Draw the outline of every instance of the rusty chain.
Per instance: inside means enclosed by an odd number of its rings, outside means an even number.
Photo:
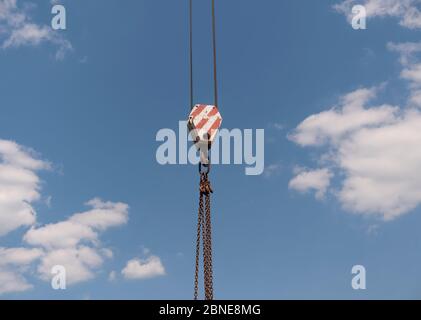
[[[194,295],[194,299],[198,300],[198,290],[200,250],[200,243],[201,237],[203,242],[203,252],[204,274],[204,278],[205,300],[213,300],[213,282],[212,259],[211,214],[211,205],[210,196],[213,191],[210,184],[207,173],[201,171],[200,176],[200,191],[199,200],[198,221],[197,230],[196,249],[195,272]]]
[[[210,192],[206,195],[205,200],[206,205],[205,214],[205,225],[206,235],[204,241],[204,246],[207,253],[206,262],[204,263],[205,285],[205,296],[206,300],[213,300],[213,277],[212,254],[212,239],[211,216],[211,209],[210,194],[212,190],[210,186],[209,181],[207,181]]]
[[[198,300],[198,290],[199,266],[200,248],[200,244],[202,228],[203,214],[204,211],[203,206],[203,194],[201,191],[199,194],[199,207],[198,214],[197,233],[196,250],[195,271],[194,295],[194,300]]]

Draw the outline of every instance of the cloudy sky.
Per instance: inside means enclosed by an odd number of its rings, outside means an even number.
[[[421,0],[311,0],[217,1],[220,106],[225,128],[265,129],[265,173],[259,176],[245,176],[243,165],[220,165],[213,168],[214,268],[216,298],[265,298],[270,299],[323,298],[421,298],[421,108]],[[188,1],[156,0],[56,1],[0,0],[0,299],[102,299],[113,298],[140,299],[192,299],[194,250],[198,181],[197,168],[190,165],[160,166],[155,159],[157,131],[162,128],[178,129],[178,121],[188,118]],[[210,4],[205,1],[195,1],[195,57],[196,103],[211,103]],[[52,3],[61,3],[67,8],[67,31],[55,31],[50,28]],[[368,13],[367,30],[354,30],[351,25],[353,5],[364,4]],[[351,289],[352,266],[363,265],[367,271],[367,289],[361,292]],[[55,264],[67,267],[67,290],[52,290],[51,269]]]

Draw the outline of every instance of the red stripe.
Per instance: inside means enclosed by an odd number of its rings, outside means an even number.
[[[192,119],[196,117],[199,114],[205,109],[206,105],[198,105],[193,111],[190,115],[190,116]]]
[[[211,117],[218,113],[218,109],[216,107],[212,106],[211,110],[206,114],[203,116],[203,120],[202,118],[195,127],[199,129],[203,128],[207,123],[210,119]]]
[[[218,112],[218,111],[217,107],[213,107],[210,112],[209,112],[207,116],[210,117],[211,117],[217,114]]]
[[[198,129],[201,129],[209,120],[208,118],[204,118],[196,125],[194,126]]]
[[[212,125],[209,131],[209,133],[212,133],[213,130],[217,130],[219,127],[221,123],[222,119],[220,118],[218,118]]]

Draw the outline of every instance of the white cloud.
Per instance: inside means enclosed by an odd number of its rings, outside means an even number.
[[[401,44],[389,43],[388,46],[389,50],[400,53],[400,62],[403,67],[401,74],[401,78],[409,81],[410,94],[408,102],[410,106],[417,107],[421,108],[421,63],[419,63],[421,52],[421,42],[415,43],[407,42],[409,43],[399,43]]]
[[[401,26],[412,29],[421,28],[421,21],[420,0],[346,0],[333,6],[335,10],[345,15],[350,22],[353,18],[352,9],[353,5],[362,5],[366,8],[367,16],[370,17],[393,17],[398,19]]]
[[[104,202],[97,198],[86,203],[93,209],[84,212],[75,214],[66,220],[56,223],[43,226],[38,228],[32,227],[24,236],[24,241],[33,246],[42,247],[46,249],[46,254],[41,258],[41,262],[38,268],[38,272],[43,280],[48,280],[51,276],[50,272],[53,265],[64,265],[69,284],[77,283],[91,279],[95,275],[94,271],[103,264],[103,258],[112,258],[112,251],[107,248],[102,248],[99,241],[99,233],[104,231],[109,228],[125,224],[128,219],[128,205],[122,203]]]
[[[23,248],[0,248],[0,267],[3,266],[12,265],[16,266],[27,265],[38,259],[43,255],[43,250],[36,248],[31,249]]]
[[[64,266],[66,270],[66,281],[70,285],[89,280],[95,277],[98,270],[103,264],[105,259],[113,258],[113,252],[108,248],[102,247],[99,240],[100,234],[108,228],[118,226],[126,223],[128,219],[128,205],[121,203],[105,202],[97,198],[86,203],[93,209],[84,212],[75,214],[63,221],[32,228],[26,232],[23,238],[26,243],[35,248],[0,248],[0,294],[27,290],[33,287],[23,277],[29,264],[36,261],[36,270],[39,277],[46,281],[51,281],[51,271],[53,266],[58,265]]]
[[[128,261],[126,266],[121,272],[123,276],[127,279],[144,279],[156,277],[165,275],[165,269],[159,257],[155,256],[151,256],[145,260],[139,259],[133,259]]]
[[[0,151],[1,157],[4,163],[10,165],[23,168],[34,170],[39,170],[49,168],[50,166],[48,163],[38,159],[36,159],[36,155],[34,151],[28,148],[23,147],[12,141],[4,140],[0,140]]]
[[[113,257],[112,250],[101,245],[100,238],[101,234],[109,228],[127,224],[129,205],[118,202],[109,202],[96,198],[87,202],[88,210],[74,214],[65,220],[44,225],[36,225],[36,216],[32,204],[42,198],[40,192],[41,181],[37,174],[38,171],[50,169],[51,165],[47,162],[39,159],[35,152],[14,142],[0,139],[0,235],[4,235],[20,227],[30,227],[23,236],[23,240],[30,247],[16,248],[0,248],[0,294],[25,291],[33,287],[25,278],[26,274],[36,274],[45,281],[50,281],[52,276],[51,270],[54,265],[61,265],[66,268],[67,284],[73,284],[93,279],[104,261]]]
[[[334,107],[329,110],[311,116],[302,121],[293,133],[289,135],[289,139],[302,146],[319,146],[328,143],[335,143],[340,142],[343,137],[351,133],[364,127],[373,127],[388,123],[395,121],[395,116],[400,108],[387,105],[379,106],[375,108],[365,108],[368,102],[374,98],[380,88],[371,88],[369,89],[363,88],[342,96],[339,105]]]
[[[35,223],[36,219],[36,214],[32,204],[40,199],[40,187],[41,181],[37,174],[37,171],[49,168],[49,164],[36,158],[34,152],[21,146],[14,142],[0,139],[0,236],[3,236],[10,232],[23,226],[29,226]]]
[[[46,26],[41,27],[35,24],[27,24],[18,29],[12,30],[10,35],[8,39],[3,43],[3,48],[16,47],[27,45],[33,45],[35,46],[39,44],[44,41],[50,40],[51,34],[50,28]]]
[[[96,243],[98,238],[98,232],[103,231],[110,227],[118,226],[127,223],[128,217],[128,205],[122,203],[104,202],[97,198],[85,203],[93,208],[83,213],[77,213],[73,215],[67,220],[52,224],[48,224],[39,228],[32,228],[25,234],[24,239],[27,243],[36,246],[41,246],[47,248],[62,248],[73,247],[82,242],[87,242]]]
[[[340,173],[343,178],[340,187],[335,193],[346,210],[363,215],[378,216],[386,220],[392,220],[409,212],[421,204],[421,178],[418,174],[421,170],[421,63],[420,59],[421,49],[421,42],[388,43],[388,49],[399,54],[399,61],[402,66],[400,78],[408,82],[409,95],[405,107],[395,107],[387,105],[376,105],[373,101],[383,87],[356,90],[342,97],[338,105],[326,111],[312,115],[299,124],[289,136],[290,140],[302,146],[319,146],[327,147],[327,154],[320,157],[321,162],[330,161],[330,166]],[[383,6],[383,16],[392,9],[401,12],[401,5],[416,4],[412,1],[368,1],[372,15],[376,6]]]
[[[21,275],[21,274],[13,271],[0,269],[0,294],[3,294],[15,292],[19,292],[26,291],[32,288],[33,286],[26,281]]]
[[[361,103],[360,89],[344,97],[355,97],[355,102],[350,99],[338,109],[327,111],[313,115],[303,121],[291,135],[291,139],[302,146],[327,146],[331,165],[342,174],[343,178],[341,186],[337,193],[338,198],[345,209],[359,214],[379,216],[386,220],[391,220],[410,211],[421,203],[421,177],[417,173],[421,171],[421,112],[417,109],[399,109],[381,106],[371,106],[363,109],[359,107],[357,113],[363,118],[371,121],[354,121],[356,116],[353,112],[344,111],[356,102],[358,107]],[[289,185],[299,185],[298,190],[305,189],[306,178],[299,175],[291,181]],[[337,129],[342,125],[342,129]]]
[[[421,90],[415,90],[411,93],[410,98],[410,104],[414,106],[421,107]]]
[[[289,183],[289,188],[303,193],[312,190],[316,190],[316,199],[321,199],[325,196],[327,189],[330,185],[330,181],[333,175],[328,169],[320,169],[316,170],[303,170],[298,173]]]
[[[128,212],[128,207],[126,204],[122,203],[104,202],[97,198],[95,198],[86,203],[94,209],[87,212],[82,213],[78,213],[72,216],[70,220],[77,223],[94,228],[102,230],[105,230],[110,227],[117,226],[127,223],[128,217],[127,210]]]
[[[36,221],[36,215],[34,210],[32,204],[40,199],[40,187],[41,181],[37,174],[37,171],[51,168],[49,163],[38,159],[34,151],[19,145],[13,141],[3,140],[0,139],[0,236],[4,236],[10,232],[21,227],[33,225]],[[43,250],[36,248],[32,249],[22,248],[0,248],[0,294],[24,291],[32,287],[26,280],[23,275],[31,263],[40,259],[43,254]]]
[[[417,60],[416,58],[417,54],[421,53],[421,42],[416,43],[412,42],[400,43],[395,43],[389,42],[387,45],[388,49],[392,51],[396,52],[400,54],[400,58],[399,60],[402,65],[406,66],[412,64]]]
[[[51,270],[53,266],[58,265],[64,266],[66,270],[66,280],[69,285],[89,280],[95,277],[95,271],[103,264],[104,260],[97,249],[86,246],[80,246],[76,247],[72,247],[56,249],[47,252],[45,256],[41,258],[41,263],[39,264],[37,270],[42,280],[51,281]]]
[[[359,213],[366,214],[381,214],[385,220],[391,220],[413,209],[421,203],[421,177],[417,174],[421,169],[421,113],[416,110],[408,110],[394,123],[375,128],[367,128],[359,130],[342,142],[338,149],[337,158],[340,167],[347,174],[338,197],[346,209]]]
[[[28,283],[22,274],[31,263],[39,259],[42,255],[43,251],[39,249],[13,248],[0,248],[0,294],[3,294],[13,292],[20,292],[28,290],[32,288],[32,285]]]
[[[68,51],[72,50],[72,46],[70,42],[62,37],[59,33],[53,31],[51,27],[46,25],[39,25],[33,22],[27,10],[19,7],[17,0],[0,0],[0,47],[4,49],[25,46],[37,46],[43,43],[50,43],[54,45],[58,48],[56,54],[57,59],[63,59]]]
[[[402,78],[408,80],[417,85],[420,85],[421,83],[421,62],[420,64],[416,64],[412,65],[409,67],[404,69],[401,74]]]
[[[114,257],[114,254],[112,250],[108,248],[102,248],[101,250],[101,254],[105,257],[110,259]]]
[[[39,228],[31,228],[24,236],[24,240],[29,244],[35,246],[41,246],[49,249],[58,248],[74,247],[82,241],[86,241],[95,242],[97,239],[97,233],[88,226],[67,220],[53,224],[48,224]]]

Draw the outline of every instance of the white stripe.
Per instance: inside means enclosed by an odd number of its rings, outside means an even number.
[[[197,125],[208,113],[212,110],[213,106],[207,105],[202,111],[202,112],[197,115],[193,120],[194,125]]]
[[[218,119],[219,118],[220,118],[219,114],[217,114],[209,118],[208,122],[202,127],[202,129],[204,132],[208,132],[212,126]]]

